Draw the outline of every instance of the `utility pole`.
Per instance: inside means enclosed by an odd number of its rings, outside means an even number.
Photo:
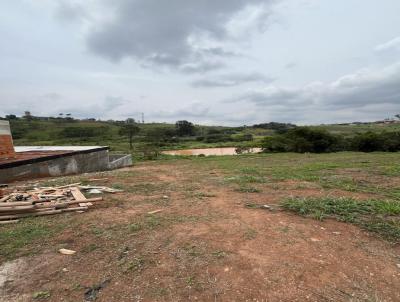
[[[142,113],[142,124],[144,124],[145,123],[144,118],[144,113]]]

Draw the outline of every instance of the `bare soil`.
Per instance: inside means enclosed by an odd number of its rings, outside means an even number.
[[[352,225],[331,220],[317,221],[281,211],[278,205],[282,198],[290,196],[319,196],[329,194],[337,196],[369,197],[367,193],[354,193],[336,189],[325,190],[312,183],[295,180],[261,184],[261,193],[242,193],[223,183],[222,172],[217,169],[189,170],[190,166],[183,162],[144,163],[135,167],[107,174],[108,180],[100,183],[112,186],[117,183],[125,188],[125,193],[105,196],[105,201],[84,214],[66,214],[71,224],[55,235],[30,244],[37,245],[38,251],[11,261],[4,260],[0,269],[0,301],[84,301],[87,289],[108,280],[97,292],[96,301],[353,301],[400,301],[400,246],[388,243]],[[61,247],[77,250],[76,254],[71,256],[61,255],[56,251]],[[246,204],[272,205],[272,210],[245,207]],[[50,296],[34,299],[33,294],[44,291]],[[47,218],[57,224],[59,218],[55,216]],[[163,211],[152,215],[146,213],[159,209]],[[359,171],[356,177],[363,178]],[[94,173],[87,178],[97,177]]]

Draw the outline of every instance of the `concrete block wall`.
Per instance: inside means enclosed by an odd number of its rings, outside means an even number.
[[[7,121],[0,120],[0,159],[12,158],[16,155],[14,150],[12,136],[11,134],[9,122]]]
[[[26,164],[9,168],[0,169],[0,183],[7,183],[18,180],[32,179],[53,176],[51,177],[85,173],[90,172],[105,171],[109,169],[109,157],[108,150],[101,150],[88,153],[67,155],[59,158],[28,164]]]

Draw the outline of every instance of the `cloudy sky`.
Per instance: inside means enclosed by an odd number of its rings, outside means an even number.
[[[375,120],[390,117],[400,112],[400,0],[394,0],[128,0],[1,0],[0,5],[0,117],[10,113],[21,115],[27,109],[35,115],[43,116],[70,113],[76,117],[91,117],[105,119],[139,118],[144,111],[146,121],[161,121],[172,122],[182,119],[204,124],[240,125],[274,121],[308,124]]]

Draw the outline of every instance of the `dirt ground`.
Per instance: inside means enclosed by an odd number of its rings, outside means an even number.
[[[282,211],[278,205],[281,200],[289,196],[319,196],[323,195],[368,197],[369,193],[351,192],[335,188],[324,189],[314,183],[300,180],[283,180],[256,185],[263,190],[257,193],[240,192],[232,185],[226,182],[226,173],[216,166],[194,166],[187,160],[142,163],[134,167],[109,173],[85,175],[84,178],[108,177],[94,184],[122,187],[126,192],[104,196],[105,200],[86,213],[60,215],[27,222],[34,224],[39,220],[58,230],[51,235],[32,240],[16,251],[17,257],[3,257],[0,269],[0,302],[29,301],[138,301],[351,301],[400,301],[400,246],[389,243],[353,225],[330,220],[318,221]],[[61,255],[57,251],[62,247],[78,251],[74,256]],[[246,206],[246,204],[270,205],[272,210]],[[9,231],[17,226],[6,226]],[[162,210],[151,215],[147,212]]]

